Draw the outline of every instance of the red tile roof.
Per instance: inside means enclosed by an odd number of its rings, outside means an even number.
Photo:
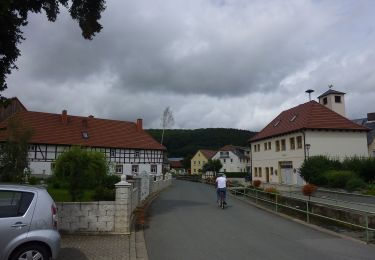
[[[201,150],[203,149],[200,150],[204,156],[208,159],[210,159],[215,155],[217,151],[209,150]]]
[[[350,130],[367,131],[370,130],[357,124],[315,101],[309,101],[309,102],[299,105],[288,110],[283,111],[262,130],[252,138],[251,137],[250,142],[256,141],[279,135],[306,129],[319,129],[342,130]]]
[[[147,133],[142,129],[137,128],[137,124],[132,122],[94,118],[94,117],[67,116],[67,124],[63,123],[61,114],[56,114],[27,111],[22,111],[12,116],[17,116],[22,121],[24,125],[32,128],[33,134],[30,143],[41,144],[79,145],[82,146],[120,148],[147,149],[160,150],[166,150],[166,148],[156,141]],[[5,141],[9,132],[5,130],[0,131],[0,141]],[[0,123],[0,129],[5,129],[8,119]],[[83,138],[83,132],[87,132],[88,138]]]
[[[170,161],[170,164],[171,168],[175,169],[184,168],[182,162],[180,161]]]

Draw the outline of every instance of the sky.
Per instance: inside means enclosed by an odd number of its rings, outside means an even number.
[[[308,101],[307,89],[316,90],[312,94],[313,99],[328,90],[328,86],[332,84],[335,90],[345,92],[346,114],[351,119],[365,117],[368,112],[375,112],[375,1],[369,0],[151,0],[108,0],[100,22],[104,28],[92,41],[83,39],[79,26],[63,7],[56,23],[49,22],[44,14],[29,14],[29,24],[23,29],[26,40],[20,45],[21,55],[16,63],[19,69],[8,76],[8,88],[3,94],[8,97],[17,96],[29,111],[60,113],[64,108],[72,115],[132,121],[142,117],[144,128],[160,128],[163,111],[167,106],[173,111],[174,121],[172,128],[189,129],[217,127],[234,128],[259,131],[282,111]]]

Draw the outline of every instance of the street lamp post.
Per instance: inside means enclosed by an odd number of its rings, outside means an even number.
[[[307,155],[307,159],[309,159],[309,152],[311,145],[312,144],[305,144],[306,153]]]

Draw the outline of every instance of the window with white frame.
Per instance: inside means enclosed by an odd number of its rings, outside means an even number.
[[[114,149],[110,149],[110,155],[111,157],[115,157],[116,155],[116,150]]]
[[[132,165],[132,174],[138,174],[139,170],[139,165]]]
[[[293,150],[295,149],[295,138],[293,137],[291,138],[290,139],[290,149]]]
[[[297,138],[297,147],[298,149],[302,149],[302,136],[297,136],[296,140]]]
[[[280,141],[278,140],[274,143],[276,143],[276,152],[280,151]]]
[[[157,172],[157,165],[151,165],[151,173],[156,174]]]
[[[122,174],[123,172],[123,165],[116,165],[116,173],[118,174]]]
[[[286,141],[287,140],[283,139],[281,141],[281,150],[284,151],[286,150]]]
[[[135,155],[134,153],[135,158],[139,158],[140,154],[139,151],[135,151]]]

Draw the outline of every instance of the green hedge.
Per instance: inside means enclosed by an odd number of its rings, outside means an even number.
[[[227,178],[244,178],[246,176],[250,174],[246,172],[225,172],[222,174],[225,174]]]
[[[324,173],[324,177],[326,178],[326,185],[332,188],[344,188],[349,180],[352,179],[357,179],[357,178],[354,172],[350,171],[338,170],[331,170]]]
[[[336,159],[332,159],[325,156],[313,156],[306,160],[301,167],[301,175],[305,180],[306,182],[321,186],[335,188],[343,188],[349,190],[349,191],[358,190],[365,188],[367,184],[375,181],[375,158],[363,158],[357,157],[347,158],[341,162]]]

